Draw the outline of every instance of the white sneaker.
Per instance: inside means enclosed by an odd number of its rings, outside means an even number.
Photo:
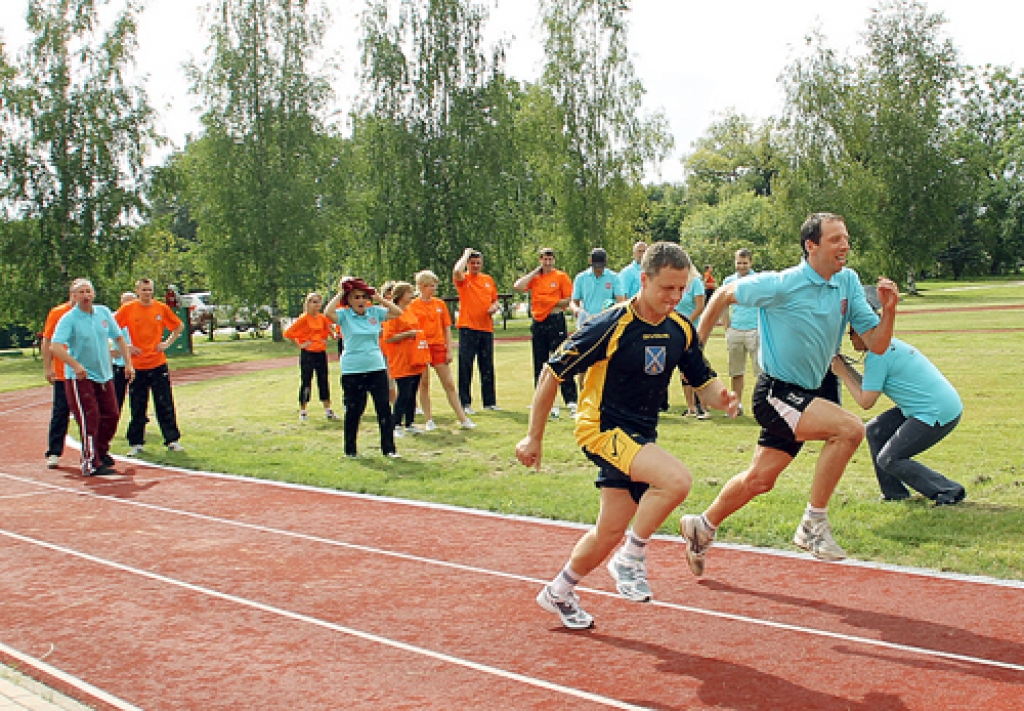
[[[54,469],[58,467],[60,463],[60,456],[53,454],[46,457],[46,465],[48,469]]]
[[[462,408],[464,409],[464,413],[469,416],[475,415],[478,413],[470,407],[467,406],[467,407]]]
[[[574,419],[577,415],[578,405],[574,402],[567,404],[567,406],[570,412],[570,416]]]
[[[185,448],[177,440],[168,444],[167,447],[168,451],[177,452],[184,452]]]
[[[550,417],[553,419],[558,419],[560,416],[560,409],[556,406],[552,406],[550,413]]]
[[[325,416],[327,420],[335,421],[341,419],[339,415],[332,410],[325,411]]]
[[[680,526],[681,536],[685,539],[687,544],[686,555],[688,563],[692,573],[697,576],[703,575],[705,562],[705,556],[714,539],[714,533],[709,533],[699,515],[683,515],[680,520]]]
[[[132,457],[137,456],[144,451],[144,445],[133,445],[128,448],[127,456]]]
[[[493,411],[502,411],[502,408],[495,404],[493,405],[485,405],[483,409]]]
[[[422,434],[426,431],[419,427],[414,425],[409,425],[411,426],[405,427],[405,433],[412,435],[418,435]]]
[[[846,558],[846,553],[836,542],[832,535],[830,525],[826,516],[814,521],[805,515],[795,533],[793,541],[799,547],[810,552],[815,558],[828,561],[836,561]]]
[[[635,558],[625,555],[621,550],[610,558],[607,564],[607,570],[615,581],[618,592],[626,599],[637,602],[649,602],[652,598],[652,592],[648,582],[645,562],[644,558]]]
[[[415,410],[415,415],[423,415],[424,413],[423,409],[420,407],[416,407]]]
[[[538,604],[546,611],[559,615],[563,626],[570,629],[586,629],[592,627],[595,619],[581,608],[578,596],[573,590],[563,597],[556,597],[551,590],[549,585],[545,585],[536,598]]]
[[[388,452],[386,456],[393,459],[397,459],[401,458],[401,455],[397,452]]]
[[[308,416],[307,412],[303,411],[302,410],[299,414],[299,418],[300,422],[304,422],[308,420]]]
[[[405,428],[399,425],[395,427],[394,432],[394,438],[403,438],[405,435]]]
[[[739,404],[737,408],[737,416],[743,416],[744,414],[743,405]]]
[[[425,423],[424,430],[428,432],[436,430],[437,426],[434,421],[431,419]]]
[[[476,428],[476,424],[471,420],[467,418],[466,420],[460,423],[460,428],[465,429],[472,429]]]

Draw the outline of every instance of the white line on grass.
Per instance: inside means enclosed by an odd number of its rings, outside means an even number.
[[[483,673],[614,708],[639,711],[644,708],[626,702],[558,684],[450,655],[324,620],[176,579],[171,577],[136,568],[72,549],[0,529],[0,535],[28,544],[37,546],[117,570],[277,616],[327,629],[367,641]]]
[[[71,494],[98,499],[217,524],[230,526],[376,555],[385,556],[421,564],[427,564],[477,574],[540,585],[548,581],[512,573],[436,559],[297,532],[223,518],[201,513],[101,495],[87,491],[81,491],[41,482],[33,482],[40,486]],[[965,655],[808,627],[674,603],[655,600],[650,605],[709,617],[812,636],[915,654],[1019,672],[1024,672],[1024,665]],[[580,589],[592,594],[619,599],[617,593],[581,586]],[[8,478],[21,479],[12,475],[0,473]]]

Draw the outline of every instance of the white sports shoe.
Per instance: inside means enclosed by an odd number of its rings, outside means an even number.
[[[403,438],[405,435],[405,429],[402,425],[397,425],[394,430],[394,438]]]
[[[560,410],[558,406],[553,406],[550,411],[550,417],[553,419],[558,419],[560,416]]]
[[[473,421],[467,418],[466,420],[460,423],[460,428],[465,429],[475,429],[476,425]]]
[[[424,413],[423,409],[420,407],[416,407],[415,410],[415,415],[423,415]]]
[[[436,430],[437,426],[434,421],[431,419],[425,422],[424,430],[428,432]]]
[[[418,435],[422,434],[426,431],[415,425],[411,425],[405,428],[405,434]]]
[[[637,602],[649,602],[653,596],[647,578],[645,560],[641,558],[637,559],[626,555],[620,550],[609,559],[607,567],[609,573],[615,581],[618,592],[626,599]]]
[[[54,469],[58,467],[60,463],[60,455],[53,454],[46,457],[46,465],[48,469]]]
[[[681,536],[687,541],[686,558],[692,573],[697,576],[703,575],[705,562],[705,556],[714,539],[714,533],[709,533],[699,515],[683,515],[680,520],[680,526]]]
[[[826,516],[814,521],[805,515],[795,533],[793,541],[799,547],[810,552],[815,558],[828,561],[834,561],[846,558],[846,553],[836,542],[832,535],[830,525]]]
[[[570,629],[586,629],[592,627],[595,619],[581,608],[578,596],[573,590],[563,597],[558,597],[553,594],[549,585],[545,585],[536,598],[538,604],[546,611],[559,615],[563,626]]]
[[[570,416],[574,419],[577,415],[578,405],[574,402],[567,404],[567,406],[570,412]]]
[[[132,457],[137,456],[144,451],[144,445],[133,445],[129,447],[127,452],[127,456]]]
[[[185,448],[177,440],[168,444],[167,447],[168,451],[177,452],[184,452]]]
[[[477,413],[475,410],[468,406],[463,408],[464,409],[464,413],[468,416],[476,415]]]

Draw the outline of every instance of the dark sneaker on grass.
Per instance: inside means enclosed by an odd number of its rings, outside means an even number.
[[[545,585],[536,598],[538,604],[546,611],[559,615],[563,626],[570,629],[586,629],[594,626],[594,618],[582,609],[579,603],[578,595],[573,591],[562,597],[558,597],[553,594],[549,585]]]

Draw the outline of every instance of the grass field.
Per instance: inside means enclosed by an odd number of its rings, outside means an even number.
[[[593,467],[576,447],[568,418],[549,423],[543,467],[539,473],[520,466],[513,456],[514,445],[525,432],[533,381],[528,342],[500,337],[527,334],[527,322],[519,318],[497,334],[498,399],[505,411],[477,415],[478,430],[461,431],[433,380],[436,432],[397,440],[402,460],[381,458],[371,406],[360,433],[360,451],[367,456],[354,461],[342,458],[342,423],[325,421],[315,406],[306,424],[297,419],[298,368],[231,377],[175,388],[186,454],[169,455],[158,446],[159,432],[152,422],[147,459],[190,467],[519,514],[592,523],[598,509]],[[866,445],[857,452],[832,502],[831,517],[837,538],[853,558],[1024,580],[1024,447],[1021,436],[1024,419],[1015,397],[1022,382],[1021,340],[1024,329],[1024,309],[973,310],[978,307],[1024,305],[1024,281],[971,283],[925,283],[922,297],[903,299],[896,334],[918,347],[936,363],[958,389],[966,405],[962,423],[946,440],[920,458],[967,487],[967,501],[961,506],[936,508],[921,497],[898,503],[881,503]],[[700,512],[728,478],[747,466],[759,430],[750,416],[729,421],[718,412],[710,422],[680,418],[682,392],[674,388],[672,412],[661,420],[659,443],[682,459],[694,474],[694,489],[680,511]],[[722,524],[719,540],[791,549],[790,540],[804,505],[819,444],[809,444],[770,493],[759,498]],[[297,354],[291,345],[245,339],[198,346],[196,355],[175,360],[174,367]],[[39,364],[27,358],[0,361],[1,390],[39,384]],[[727,363],[720,328],[708,344],[708,357],[719,370]],[[864,413],[846,396],[846,404],[866,419],[891,405],[883,396],[874,411]],[[341,400],[336,363],[332,363],[332,388],[337,405]],[[674,533],[674,516],[663,532]],[[115,449],[125,449],[121,433]],[[744,394],[749,412],[750,386]]]

